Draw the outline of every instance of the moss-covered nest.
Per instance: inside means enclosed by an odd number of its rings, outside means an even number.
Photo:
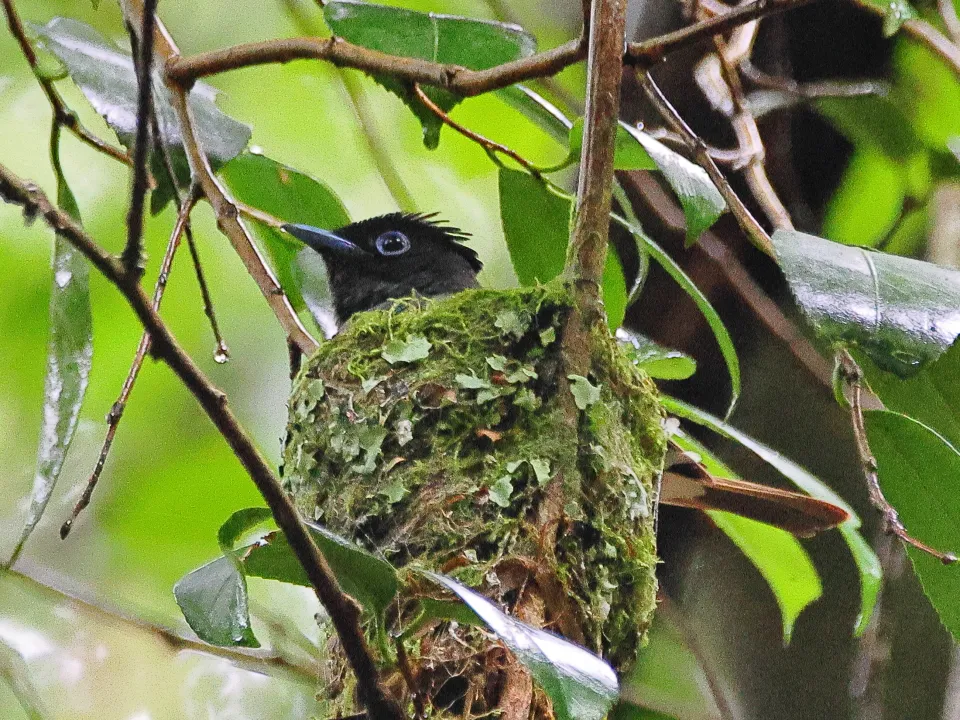
[[[568,377],[561,350],[563,330],[570,311],[570,296],[564,284],[508,291],[470,290],[441,300],[406,299],[387,310],[361,313],[310,358],[293,384],[283,468],[284,482],[303,514],[377,552],[399,567],[412,566],[445,572],[484,593],[506,609],[578,641],[620,667],[634,657],[653,612],[656,591],[652,496],[665,448],[654,384],[625,358],[606,329],[593,331],[591,376]],[[530,592],[539,597],[536,612],[518,607]]]

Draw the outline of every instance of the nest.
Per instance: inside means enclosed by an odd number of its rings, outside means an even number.
[[[310,358],[293,384],[282,477],[300,512],[405,569],[420,568],[444,573],[477,590],[523,621],[560,633],[622,668],[635,657],[653,614],[656,593],[653,512],[654,485],[665,453],[661,410],[653,383],[630,363],[604,328],[591,333],[592,372],[589,377],[567,376],[562,355],[562,333],[572,305],[568,289],[560,283],[508,291],[469,290],[441,300],[405,299],[386,310],[361,313]],[[526,693],[528,716],[551,717],[549,703],[485,631],[440,620],[422,626],[409,645],[406,678],[396,680],[397,694],[411,701],[410,686],[415,683],[419,703],[469,716],[496,709]],[[424,597],[443,595],[408,572],[406,588],[389,620],[392,632],[403,630]]]

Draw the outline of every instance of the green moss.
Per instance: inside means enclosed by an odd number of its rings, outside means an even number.
[[[407,299],[388,310],[360,314],[308,361],[293,388],[283,472],[285,482],[303,514],[378,551],[397,566],[412,565],[448,572],[508,607],[521,591],[512,577],[521,566],[532,581],[568,600],[547,609],[547,622],[560,621],[550,614],[569,612],[585,643],[619,665],[633,657],[649,621],[655,597],[652,487],[664,453],[660,409],[652,383],[624,358],[607,332],[595,332],[591,384],[600,389],[600,399],[585,406],[573,428],[567,416],[569,384],[560,353],[564,323],[571,305],[565,286],[553,284],[510,291],[470,290],[442,300]]]

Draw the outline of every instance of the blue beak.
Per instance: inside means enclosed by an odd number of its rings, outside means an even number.
[[[355,244],[329,231],[311,226],[299,224],[284,224],[282,229],[300,240],[308,246],[321,254],[328,252],[339,255],[362,256],[369,256],[367,252]]]

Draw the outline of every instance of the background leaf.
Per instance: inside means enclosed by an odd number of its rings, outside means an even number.
[[[540,181],[527,173],[500,167],[499,177],[500,213],[504,233],[515,272],[522,285],[548,282],[563,271],[570,234],[571,201],[552,192]],[[603,298],[609,325],[614,330],[622,323],[626,310],[627,292],[622,270],[614,252],[608,249],[602,282]]]
[[[641,130],[629,125],[621,124],[622,128],[639,143],[655,164],[680,201],[685,216],[687,228],[686,238],[688,245],[694,243],[703,231],[711,227],[727,207],[722,196],[704,170]]]
[[[249,614],[246,582],[244,576],[230,557],[220,557],[183,577],[174,587],[174,596],[190,627],[203,641],[220,646],[236,646],[256,648],[260,646],[251,629]]]
[[[533,54],[537,48],[534,38],[516,25],[389,7],[346,0],[337,0],[324,5],[324,17],[334,34],[352,43],[388,54],[462,66],[477,70],[486,69]],[[437,148],[442,122],[418,101],[407,84],[385,76],[373,76],[377,82],[400,97],[422,122],[424,145],[431,149]],[[463,99],[442,89],[425,86],[424,93],[445,112],[452,110]]]
[[[505,614],[485,598],[451,579],[434,573],[424,573],[429,577],[460,597],[483,621],[525,666],[551,699],[556,716],[562,720],[602,720],[619,694],[619,686],[616,675],[609,665],[583,648],[553,634],[531,627]]]
[[[43,45],[66,65],[71,78],[78,86],[91,104],[104,118],[124,145],[130,149],[134,140],[137,109],[137,82],[131,54],[108,41],[90,25],[68,18],[55,18],[46,25],[35,30]],[[212,87],[198,82],[190,93],[189,102],[200,144],[215,170],[243,150],[251,136],[250,128],[224,114],[215,106],[216,93]],[[158,74],[154,72],[153,79],[156,113],[162,141],[171,150],[171,158],[180,183],[184,186],[189,185],[189,172],[178,125],[169,94]],[[151,209],[155,214],[172,196],[170,186],[162,184],[153,192]],[[151,160],[154,177],[161,181],[166,177],[162,158],[156,154]]]
[[[268,507],[254,507],[239,510],[234,513],[223,523],[218,532],[218,544],[225,553],[232,551],[243,536],[262,523],[272,520],[273,516]]]
[[[828,342],[858,346],[880,367],[905,378],[936,358],[952,344],[960,331],[960,272],[920,261],[838,244],[815,236],[788,230],[778,230],[773,237],[778,259],[799,305],[820,336]]]
[[[636,225],[614,215],[614,219],[632,234],[639,246],[640,251],[651,256],[692,300],[703,315],[716,339],[727,368],[731,384],[731,399],[727,411],[728,415],[733,411],[741,391],[741,379],[739,359],[731,337],[723,321],[708,299],[674,259]]]
[[[89,286],[89,267],[86,258],[67,241],[55,234],[53,246],[52,277],[49,307],[49,330],[40,437],[32,491],[23,530],[7,564],[13,565],[47,507],[75,432],[91,369],[93,349],[93,333]],[[58,205],[79,223],[81,219],[76,200],[60,171],[58,177]],[[55,165],[59,166],[59,149],[53,147]]]
[[[621,347],[636,366],[648,373],[652,378],[668,380],[682,380],[691,377],[696,370],[696,361],[685,353],[663,347],[644,335],[621,328],[616,331],[616,337]]]
[[[913,419],[888,411],[868,411],[864,413],[869,444],[877,461],[879,478],[884,494],[895,508],[905,525],[914,536],[938,549],[953,551],[960,549],[960,496],[957,492],[957,480],[960,476],[960,452],[934,431]],[[956,565],[946,566],[927,554],[908,546],[907,551],[925,592],[943,623],[956,639],[960,639],[960,568]]]
[[[360,603],[369,612],[379,615],[388,607],[398,591],[399,585],[395,569],[387,562],[371,554],[357,545],[313,523],[307,522],[313,537],[343,589]],[[244,567],[247,575],[310,587],[310,582],[283,534],[278,532],[268,536],[265,543],[253,546],[244,559]]]
[[[329,230],[337,229],[350,223],[350,218],[341,200],[326,184],[307,174],[257,153],[243,152],[220,169],[219,174],[236,199],[287,222],[305,224]],[[296,309],[333,306],[329,296],[316,290],[326,287],[324,267],[319,278],[311,273],[323,268],[322,261],[314,251],[305,248],[303,244],[286,233],[260,223],[244,221],[251,233],[268,253],[279,282]],[[309,295],[305,299],[300,290]]]

